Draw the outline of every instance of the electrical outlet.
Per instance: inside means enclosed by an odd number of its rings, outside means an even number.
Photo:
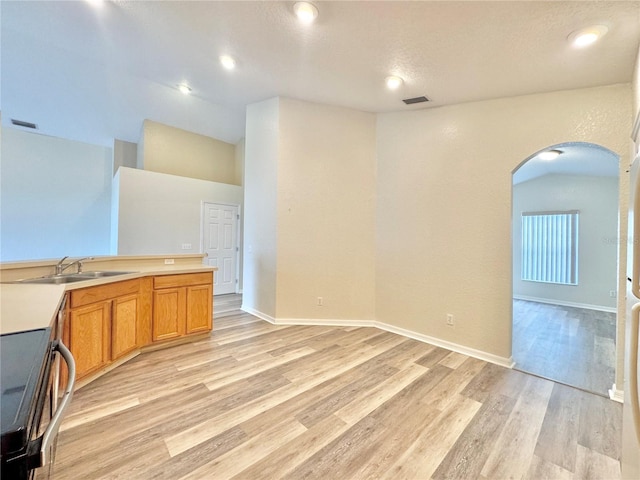
[[[174,259],[165,259],[164,262],[165,265],[169,265],[174,264]]]
[[[610,290],[609,292],[609,296],[612,298],[616,298],[617,294],[615,293],[618,293],[614,290]]]
[[[449,326],[453,326],[454,324],[454,318],[452,314],[447,314],[446,317],[446,324]]]
[[[323,297],[317,297],[317,306],[323,306]]]

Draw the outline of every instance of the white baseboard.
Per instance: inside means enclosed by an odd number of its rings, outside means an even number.
[[[432,345],[443,348],[507,368],[511,368],[515,365],[512,357],[506,358],[444,340],[422,334],[398,327],[373,320],[318,319],[277,319],[249,307],[243,305],[242,310],[275,325],[303,325],[334,326],[349,327],[353,326],[364,327],[373,327]]]
[[[243,304],[241,307],[241,310],[251,314],[261,319],[273,324],[277,324],[274,318],[268,315],[254,309]]]
[[[622,390],[618,390],[615,383],[614,383],[611,389],[609,389],[609,397],[610,399],[620,403],[624,403],[624,391]]]
[[[374,326],[378,328],[410,338],[446,349],[501,366],[512,369],[515,363],[512,357],[503,357],[444,340],[415,332],[391,325],[380,322],[374,322]]]
[[[280,318],[275,320],[277,325],[306,325],[327,326],[356,327],[373,327],[377,326],[375,321],[371,320],[358,320],[336,319],[294,319]]]
[[[617,311],[616,307],[609,307],[597,305],[579,303],[550,299],[517,295],[513,295],[514,299],[534,302],[548,304],[571,307],[600,311],[611,313],[616,313]]]

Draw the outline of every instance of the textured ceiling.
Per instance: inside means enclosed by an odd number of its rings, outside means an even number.
[[[314,25],[300,25],[292,13],[293,2],[258,2],[112,1],[96,9],[86,2],[0,2],[1,7],[2,63],[1,104],[3,125],[15,118],[36,123],[42,133],[110,146],[114,138],[137,142],[144,117],[234,143],[244,135],[245,105],[280,95],[374,112],[419,109],[485,99],[630,82],[640,37],[640,1],[603,2],[525,1],[503,2],[464,1],[400,2],[315,2],[321,12]],[[606,24],[610,30],[601,42],[580,51],[571,47],[566,38],[573,30],[594,24]],[[395,92],[385,89],[383,79],[391,73],[405,78],[405,84]],[[222,70],[217,57],[225,52],[234,56],[239,64],[234,72]],[[426,95],[433,102],[405,107],[402,98]],[[186,98],[174,88],[181,81],[190,84],[194,93]]]

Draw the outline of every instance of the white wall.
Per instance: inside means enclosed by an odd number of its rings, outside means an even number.
[[[110,212],[112,165],[112,149],[28,132],[12,128],[2,128],[0,197],[1,209],[0,260],[5,261],[52,258],[66,256],[107,255],[110,251]]]
[[[234,158],[235,158],[234,184],[239,185],[244,185],[244,174],[245,152],[245,140],[243,137],[235,146]]]
[[[629,162],[629,145],[631,89],[629,84],[500,99],[400,113],[379,114],[377,126],[377,187],[376,318],[383,322],[506,358],[511,357],[511,280],[511,176],[514,169],[532,154],[550,145],[574,141],[583,141],[603,146],[621,156],[621,178]],[[446,326],[447,313],[454,314],[455,327]],[[621,182],[621,195],[628,195],[628,186]]]
[[[279,111],[279,99],[275,98],[247,106],[246,122],[245,165],[244,184],[245,188],[244,209],[244,223],[243,306],[252,311],[260,312],[270,317],[276,317],[276,265],[277,243],[277,190]]]
[[[279,132],[277,223],[277,318],[282,319],[327,319],[374,320],[375,309],[375,115],[344,108],[280,98]],[[317,297],[323,297],[323,306],[318,308]]]
[[[121,167],[114,178],[114,210],[117,209],[117,225],[117,254],[123,255],[185,253],[200,253],[202,202],[212,202],[242,205],[242,187],[129,168]],[[190,243],[193,247],[189,250],[181,249],[182,243]]]
[[[580,176],[571,175],[547,175],[513,186],[513,293],[515,297],[559,302],[579,306],[598,307],[615,311],[616,298],[609,295],[609,291],[617,292],[618,218],[618,179],[610,177]],[[526,281],[521,280],[521,216],[523,212],[562,211],[579,210],[578,247],[578,285],[572,286]]]

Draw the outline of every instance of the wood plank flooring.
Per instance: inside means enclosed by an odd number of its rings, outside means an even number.
[[[76,392],[70,412],[62,426],[54,472],[56,479],[341,479],[557,479],[619,479],[621,405],[604,398],[373,328],[314,326],[275,326],[242,312],[218,319],[210,339],[141,355]]]
[[[242,302],[242,294],[224,294],[222,295],[215,295],[213,304],[214,306],[214,317],[216,319],[229,314],[238,312],[241,308]]]
[[[556,381],[608,397],[608,390],[613,386],[615,375],[615,343],[616,323],[615,314],[592,310],[539,303],[514,299],[513,316],[513,354],[516,369],[535,374]]]

